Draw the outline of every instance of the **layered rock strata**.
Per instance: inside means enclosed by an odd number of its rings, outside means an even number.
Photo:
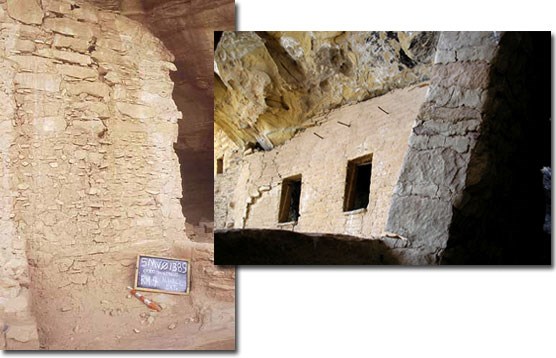
[[[437,33],[430,32],[230,32],[224,32],[215,53],[215,112],[215,122],[239,147],[258,146],[266,150],[283,143],[302,129],[312,125],[308,119],[340,106],[359,102],[386,93],[392,89],[401,88],[424,81],[428,78],[437,40]]]

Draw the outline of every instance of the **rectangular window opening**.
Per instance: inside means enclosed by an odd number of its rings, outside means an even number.
[[[217,174],[221,174],[223,173],[224,165],[224,161],[223,157],[219,157],[221,158],[217,158],[216,165],[216,170]]]
[[[372,153],[364,156],[348,161],[343,211],[345,212],[367,208],[369,202],[372,168]]]
[[[282,185],[280,205],[279,212],[279,223],[292,222],[297,222],[300,215],[299,212],[300,204],[301,182],[301,175],[291,177],[287,178],[282,181]]]

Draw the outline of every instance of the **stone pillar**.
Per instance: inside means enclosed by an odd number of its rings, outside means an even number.
[[[484,118],[482,111],[485,104],[491,69],[491,62],[497,52],[502,33],[497,32],[443,32],[440,37],[435,58],[430,86],[425,102],[421,109],[409,140],[409,145],[398,182],[395,188],[387,224],[386,230],[408,238],[411,248],[400,250],[400,263],[413,264],[431,264],[438,263],[449,237],[449,230],[453,215],[453,208],[458,206],[466,186],[472,185],[475,179],[474,173],[468,171],[471,158],[471,153],[477,142]]]

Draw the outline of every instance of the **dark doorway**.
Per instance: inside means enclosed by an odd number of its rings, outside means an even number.
[[[279,223],[290,222],[297,222],[300,215],[299,212],[300,203],[301,183],[301,175],[291,177],[283,180],[282,185],[281,197],[279,213]]]
[[[352,160],[348,162],[346,181],[346,186],[344,200],[344,212],[349,211],[366,208],[368,206],[370,194],[370,189],[372,169],[372,153],[359,158]]]
[[[223,157],[217,159],[216,166],[217,174],[222,174],[224,170],[224,161]]]

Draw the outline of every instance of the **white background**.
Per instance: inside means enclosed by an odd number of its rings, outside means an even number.
[[[556,275],[554,269],[510,268],[394,268],[372,267],[344,268],[337,267],[255,268],[244,267],[238,270],[237,300],[238,352],[225,354],[243,358],[332,357],[362,357],[459,358],[484,357],[493,358],[556,357]],[[334,1],[284,0],[238,0],[238,30],[552,30],[556,19],[548,1],[448,1],[407,1],[383,0],[379,2],[347,0]],[[223,356],[218,353],[189,353],[190,356],[208,357]],[[529,238],[523,237],[524,246]]]

